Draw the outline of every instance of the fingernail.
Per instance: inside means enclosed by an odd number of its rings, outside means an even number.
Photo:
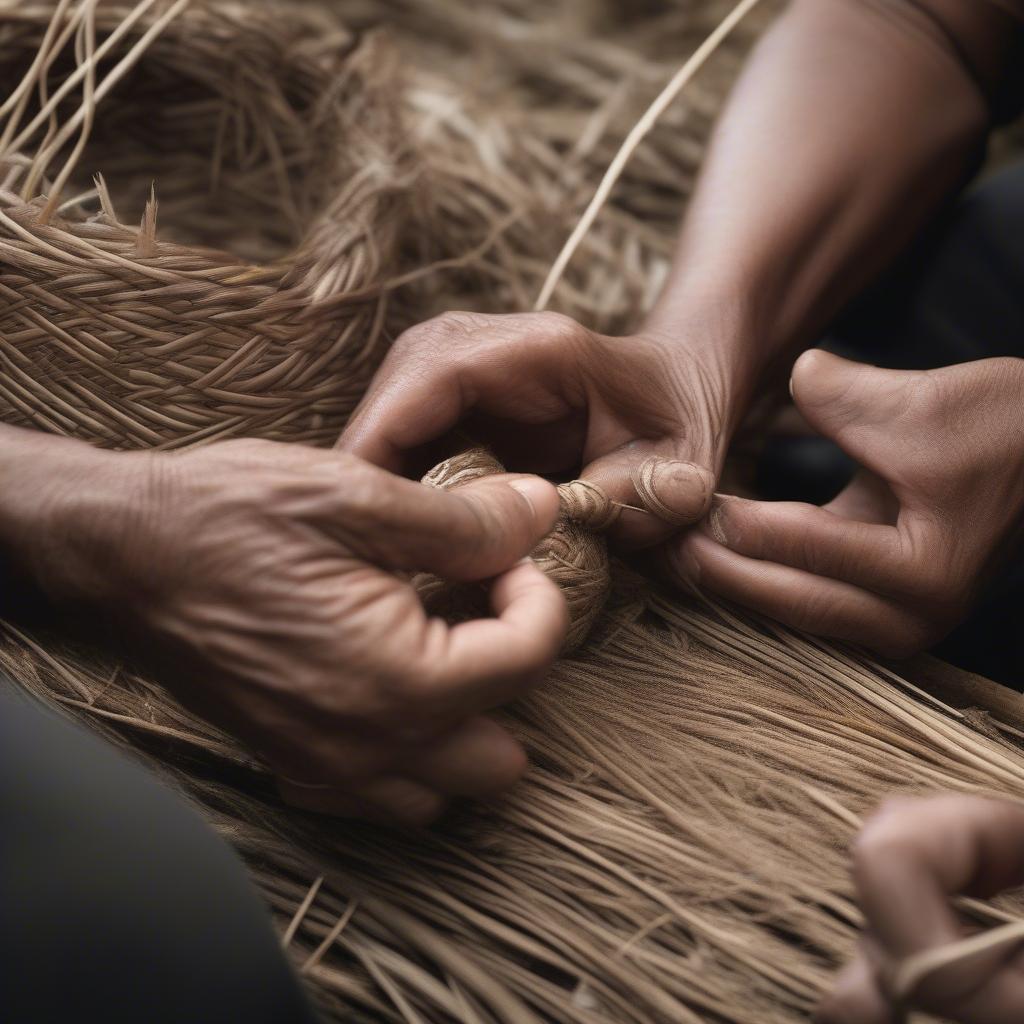
[[[653,513],[665,521],[678,526],[688,525],[698,520],[705,513],[713,484],[712,474],[706,469],[691,462],[654,456],[645,461],[634,474],[634,485],[644,505]]]
[[[522,495],[530,505],[534,518],[538,519],[538,509],[551,505],[554,490],[551,484],[536,476],[524,476],[507,481],[508,485]],[[557,503],[557,495],[554,499]]]

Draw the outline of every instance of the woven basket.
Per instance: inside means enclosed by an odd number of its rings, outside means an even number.
[[[37,51],[44,52],[53,4],[0,3],[0,66],[9,77],[0,96],[7,98],[27,71],[32,84],[21,111],[9,112],[0,162],[0,420],[83,438],[108,447],[178,447],[227,436],[252,436],[330,444],[361,394],[386,342],[385,274],[394,272],[408,178],[403,168],[403,134],[393,96],[395,63],[376,37],[356,38],[314,9],[299,8],[288,23],[238,3],[196,2],[164,26],[156,23],[168,5],[150,6],[113,44],[98,67],[90,96],[85,77],[58,103],[53,121],[34,115],[82,63],[85,29],[51,40],[49,68],[31,67]],[[101,48],[133,12],[130,4],[100,4],[90,46]],[[138,62],[103,96],[102,81],[134,47]],[[57,202],[49,175],[74,164]]]

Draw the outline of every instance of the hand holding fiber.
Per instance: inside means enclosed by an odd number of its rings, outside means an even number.
[[[561,513],[553,531],[539,543],[530,556],[537,566],[559,586],[569,606],[570,627],[562,652],[569,653],[583,644],[602,610],[610,590],[610,570],[606,542],[601,533],[612,526],[620,515],[620,508],[596,485],[581,479],[559,486]],[[445,460],[425,475],[423,483],[445,489],[455,488],[483,476],[505,472],[500,463],[485,449],[472,449]],[[435,577],[423,575],[416,580],[416,587],[431,612],[455,618],[482,613],[483,603],[480,594],[462,587],[456,588]]]

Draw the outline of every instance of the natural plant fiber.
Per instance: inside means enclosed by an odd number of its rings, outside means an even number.
[[[573,652],[583,644],[601,613],[611,588],[609,554],[602,533],[617,521],[621,507],[609,499],[600,488],[586,481],[576,480],[558,486],[562,512],[554,529],[531,554],[534,561],[560,588],[568,604],[570,625],[563,649],[564,655]],[[414,581],[427,609],[452,620],[487,614],[487,600],[484,588],[453,588],[435,577],[423,576]],[[456,488],[475,479],[505,470],[485,449],[472,449],[450,458],[433,469],[424,478],[424,483],[446,489]]]
[[[37,52],[42,59],[8,98],[0,159],[0,295],[4,302],[0,331],[0,413],[5,419],[120,447],[169,447],[238,434],[329,443],[359,397],[385,345],[385,276],[394,272],[403,204],[403,151],[391,63],[384,48],[311,16],[299,22],[230,4],[190,4],[146,46],[107,108],[96,99],[121,66],[159,23],[167,5],[84,4],[96,23],[55,20],[47,35],[54,4],[1,4],[0,68],[15,79]],[[58,89],[45,104],[49,81],[74,82],[68,49],[103,52],[96,42],[126,25],[130,26],[83,80],[84,97]],[[44,175],[77,160],[105,177],[64,200]],[[88,145],[68,156],[58,145],[83,112],[94,127]],[[117,216],[126,207],[140,213],[141,227],[128,227]],[[149,190],[159,177],[159,203]]]
[[[720,3],[502,0],[481,13],[473,0],[309,0],[281,3],[0,0],[4,185],[0,197],[0,417],[118,447],[178,446],[238,434],[329,444],[393,332],[442,308],[526,309],[636,116],[726,10]],[[950,790],[1024,798],[1021,720],[1004,723],[944,706],[869,659],[659,588],[608,559],[594,530],[616,513],[592,487],[563,489],[564,523],[541,554],[569,591],[582,646],[505,716],[532,756],[527,780],[497,804],[464,807],[433,832],[411,834],[309,816],[282,806],[263,767],[229,737],[187,712],[144,675],[54,637],[2,626],[0,668],[28,690],[142,755],[240,851],[280,923],[286,946],[328,1019],[421,1022],[718,1022],[790,1024],[804,1018],[853,944],[858,923],[845,852],[862,816],[887,793]],[[756,21],[712,61],[638,149],[555,293],[557,305],[602,330],[622,329],[658,288],[707,127]],[[982,926],[1020,921],[1024,904],[1014,895],[963,911]],[[158,24],[132,71],[100,101],[105,76]],[[431,475],[436,484],[495,469],[476,456]],[[84,73],[27,136],[28,125],[79,67]],[[95,56],[134,10],[138,18],[100,60]]]

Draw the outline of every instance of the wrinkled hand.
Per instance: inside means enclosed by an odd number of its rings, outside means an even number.
[[[78,448],[67,486],[49,485],[48,513],[31,560],[36,576],[55,597],[88,603],[125,622],[144,650],[159,649],[168,683],[195,709],[236,734],[269,762],[288,801],[315,810],[425,822],[436,816],[449,796],[490,794],[512,784],[526,765],[520,747],[505,731],[479,714],[513,698],[537,682],[558,651],[566,629],[566,611],[559,590],[523,558],[552,527],[559,506],[554,488],[538,478],[494,477],[448,493],[403,480],[345,454],[259,441],[230,442],[182,454],[111,454]],[[495,579],[490,591],[495,617],[455,625],[427,617],[403,570],[430,571],[453,581]]]
[[[896,657],[930,647],[966,616],[981,587],[1018,547],[1024,527],[1024,359],[991,359],[928,372],[889,371],[852,363],[821,351],[811,351],[797,360],[792,379],[794,401],[812,427],[838,444],[864,468],[844,491],[825,507],[718,496],[705,526],[669,546],[668,557],[675,575],[806,631],[861,644]]]
[[[926,799],[891,799],[864,827],[854,850],[854,877],[867,925],[858,956],[840,974],[833,993],[823,1001],[814,1017],[817,1024],[898,1024],[912,1008],[967,1024],[1014,1024],[1024,1019],[1024,951],[1018,946],[997,946],[924,975],[911,993],[909,1006],[898,1004],[892,989],[898,970],[907,958],[963,939],[968,934],[949,902],[954,895],[990,896],[1024,882],[1024,804],[953,795]]]
[[[721,463],[728,432],[722,371],[711,358],[696,358],[675,341],[654,335],[617,338],[597,335],[566,317],[549,313],[496,316],[452,312],[409,330],[399,337],[340,441],[340,448],[396,472],[407,469],[416,452],[460,425],[476,440],[487,443],[506,466],[518,471],[581,476],[602,487],[611,499],[646,511],[625,511],[618,525],[618,540],[637,546],[654,542],[705,515]]]

